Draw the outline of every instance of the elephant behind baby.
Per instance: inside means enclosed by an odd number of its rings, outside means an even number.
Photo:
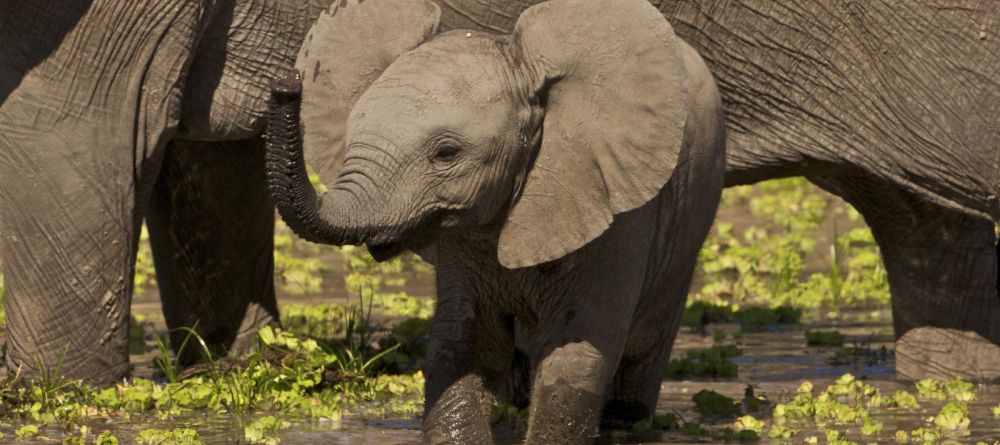
[[[878,242],[890,284],[898,376],[912,379],[961,377],[980,380],[1000,380],[1000,297],[998,293],[998,245],[995,228],[1000,219],[1000,102],[1000,40],[997,36],[1000,12],[991,1],[957,0],[946,7],[934,0],[853,2],[748,0],[650,0],[673,25],[675,32],[698,50],[717,79],[727,114],[726,186],[800,175],[851,203],[863,215]],[[445,2],[442,13],[454,27],[482,26],[498,32],[509,32],[519,13],[540,0]]]

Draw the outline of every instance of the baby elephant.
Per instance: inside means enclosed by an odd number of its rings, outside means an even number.
[[[439,9],[425,0],[369,0],[320,17],[297,59],[303,79],[297,74],[275,81],[268,117],[268,175],[274,200],[288,225],[307,240],[340,245],[364,243],[379,261],[411,248],[436,265],[438,297],[427,369],[425,433],[430,443],[491,444],[489,417],[498,390],[510,373],[515,351],[527,358],[533,371],[528,444],[588,444],[596,434],[602,413],[628,421],[653,412],[698,252],[714,216],[723,182],[724,134],[720,100],[712,78],[698,54],[675,36],[667,21],[645,0],[553,0],[524,11],[510,36],[457,30],[438,34]],[[325,178],[335,177],[326,194],[318,197],[307,177],[304,156]]]

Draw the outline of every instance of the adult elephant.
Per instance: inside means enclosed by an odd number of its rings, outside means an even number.
[[[297,63],[301,71],[275,84],[268,120],[268,175],[277,207],[289,227],[308,240],[336,244],[366,244],[377,260],[390,258],[406,247],[421,252],[436,264],[438,294],[427,368],[425,432],[432,443],[491,444],[489,414],[498,391],[510,376],[516,350],[524,354],[534,373],[527,443],[546,444],[590,443],[604,407],[610,416],[648,414],[655,405],[697,255],[719,202],[724,157],[721,103],[712,78],[696,52],[675,37],[664,17],[644,0],[555,0],[526,10],[509,36],[463,30],[438,34],[439,9],[424,0],[368,0],[357,7],[321,17],[308,36]],[[306,173],[302,145],[330,161],[315,164],[330,181],[327,194],[318,197]]]
[[[29,375],[43,367],[99,383],[119,382],[128,370],[127,330],[138,229],[144,216],[148,221],[168,327],[194,326],[218,351],[238,344],[262,324],[275,322],[277,315],[272,278],[273,207],[266,194],[261,118],[273,73],[294,61],[305,33],[329,0],[181,0],[56,2],[16,0],[5,3],[0,14],[0,188],[7,322],[6,365]]]
[[[800,175],[851,203],[861,212],[878,242],[889,278],[896,343],[897,372],[902,378],[955,377],[995,380],[1000,376],[1000,305],[995,225],[1000,219],[1000,101],[1000,10],[990,0],[962,0],[945,5],[935,0],[857,2],[745,0],[652,0],[682,37],[700,52],[718,81],[727,113],[728,131],[726,185],[748,184],[767,179]],[[537,0],[448,3],[443,14],[457,26],[480,26],[502,32],[510,30],[518,14]]]
[[[936,1],[804,2],[743,1],[737,2],[667,1],[660,7],[678,31],[698,48],[718,78],[727,110],[730,148],[727,159],[727,185],[746,184],[770,178],[801,175],[850,202],[863,214],[880,247],[890,283],[898,375],[908,378],[960,376],[988,380],[1000,379],[1000,309],[997,285],[996,221],[1000,221],[1000,125],[1000,12],[991,1],[964,0],[946,6]]]
[[[272,274],[273,207],[266,193],[262,131],[268,85],[279,70],[294,63],[305,34],[322,10],[337,11],[355,1],[309,0],[85,0],[66,4],[29,0],[11,0],[0,12],[0,225],[6,293],[7,331],[6,366],[29,376],[40,367],[61,370],[66,376],[104,384],[119,381],[128,370],[127,329],[138,228],[144,218],[148,224],[167,327],[194,326],[217,354],[241,347],[260,325],[278,322]],[[475,0],[448,1],[459,8],[484,7]],[[192,347],[181,360],[186,363],[197,358]],[[185,334],[174,330],[172,344],[180,344]],[[460,20],[453,14],[442,23]]]

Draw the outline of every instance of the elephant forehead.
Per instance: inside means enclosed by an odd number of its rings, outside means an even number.
[[[507,77],[496,67],[487,67],[485,63],[456,63],[453,57],[434,52],[410,54],[397,60],[363,95],[353,109],[348,120],[348,139],[360,132],[379,131],[383,137],[392,137],[400,143],[418,143],[432,134],[448,131],[457,133],[477,143],[485,143],[498,134],[507,132],[516,125],[517,107],[515,96],[511,94],[506,81]],[[486,54],[479,54],[462,58],[487,60]]]
[[[466,37],[462,31],[441,36],[424,45],[401,55],[382,75],[373,85],[373,89],[396,89],[409,90],[403,94],[419,96],[420,100],[447,103],[470,102],[474,104],[487,104],[509,98],[512,87],[511,65],[507,63],[506,48],[490,37]]]
[[[421,146],[430,138],[443,133],[453,133],[476,144],[487,144],[495,137],[508,133],[516,124],[508,102],[498,101],[479,103],[467,100],[450,100],[442,101],[414,90],[395,90],[394,94],[374,95],[360,101],[351,113],[348,121],[347,136],[348,144],[365,135],[374,135],[397,146]]]

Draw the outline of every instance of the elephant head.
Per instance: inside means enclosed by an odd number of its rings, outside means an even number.
[[[510,268],[530,266],[557,259],[584,246],[606,230],[616,214],[635,209],[655,197],[671,177],[681,155],[689,103],[686,72],[673,31],[661,14],[645,0],[554,0],[529,8],[520,16],[511,36],[462,31],[437,34],[439,8],[426,0],[369,0],[320,18],[305,41],[296,67],[305,74],[291,75],[275,83],[268,120],[269,177],[273,196],[284,219],[303,239],[332,244],[367,244],[376,258],[388,258],[406,247],[417,248],[444,230],[462,230],[495,236],[499,263]],[[318,197],[308,180],[301,151],[304,144],[321,177],[337,173],[326,194]]]

